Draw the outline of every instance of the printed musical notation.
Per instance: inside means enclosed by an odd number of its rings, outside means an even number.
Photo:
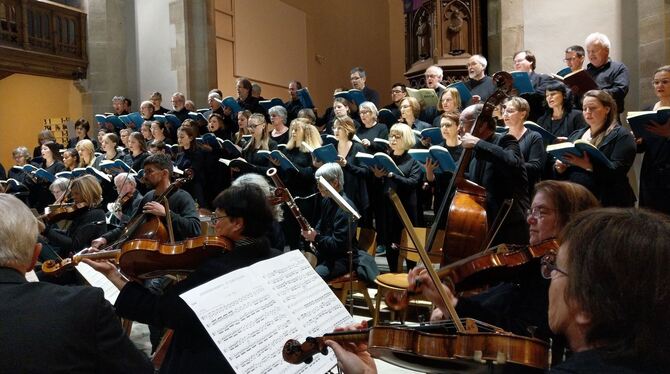
[[[303,373],[326,372],[336,364],[335,355],[316,356],[310,365],[292,365],[283,361],[281,352],[284,342],[288,339],[304,340],[307,336],[319,336],[333,331],[334,327],[353,323],[352,318],[323,280],[319,277],[299,251],[292,251],[285,254],[227,274],[180,295],[196,314],[205,328],[236,372],[241,373]]]

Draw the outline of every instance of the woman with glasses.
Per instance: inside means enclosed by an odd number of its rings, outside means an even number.
[[[583,104],[584,117],[588,127],[577,131],[570,135],[569,140],[574,141],[580,139],[586,141],[598,149],[611,163],[611,167],[590,157],[586,152],[580,157],[567,153],[564,157],[564,161],[556,160],[554,167],[558,179],[567,180],[584,185],[597,197],[603,206],[618,206],[625,207],[634,205],[636,199],[627,175],[634,162],[636,154],[636,145],[631,131],[620,125],[617,116],[617,106],[615,101],[607,92],[600,90],[592,90],[584,93]]]
[[[533,191],[534,185],[539,181],[545,165],[546,157],[546,153],[542,136],[537,132],[529,130],[523,125],[530,111],[530,107],[527,101],[520,97],[513,97],[506,100],[503,106],[503,118],[505,125],[509,130],[508,133],[517,139],[523,158],[528,179],[529,195],[530,197]]]
[[[640,173],[640,206],[657,210],[666,214],[670,214],[670,168],[670,121],[663,123],[650,122],[645,129],[653,135],[646,138],[637,138],[638,148],[638,153],[645,152]],[[658,101],[646,110],[656,110],[666,107],[670,107],[670,65],[660,67],[656,70],[652,83]]]
[[[399,251],[391,247],[391,243],[399,243],[403,229],[403,224],[392,203],[384,192],[393,188],[402,202],[412,223],[416,225],[420,213],[417,192],[419,186],[423,179],[421,165],[406,152],[415,145],[416,137],[407,124],[397,123],[391,127],[389,137],[391,155],[392,159],[402,173],[402,176],[384,169],[372,168],[371,170],[375,177],[381,181],[382,188],[374,193],[380,196],[386,196],[380,199],[377,209],[382,209],[376,213],[377,222],[378,244],[383,247],[378,249],[378,254],[385,252],[390,271],[402,270],[402,264],[398,264]],[[408,268],[414,265],[407,262]]]
[[[556,338],[551,334],[547,320],[548,290],[549,282],[541,277],[539,270],[539,260],[535,260],[526,266],[520,268],[514,279],[508,280],[477,295],[469,297],[459,297],[453,294],[449,288],[442,285],[460,317],[468,317],[492,324],[515,334],[525,336],[532,335],[540,339]],[[599,206],[596,198],[584,187],[574,183],[555,181],[542,181],[536,185],[535,193],[527,218],[531,246],[539,245],[545,241],[556,238],[567,223],[576,213]],[[408,275],[410,290],[421,293],[437,307],[431,319],[439,320],[449,315],[425,269],[415,268]],[[563,352],[555,346],[553,352],[560,357]],[[529,328],[533,328],[534,332],[530,333]]]
[[[441,133],[444,141],[440,146],[446,148],[453,160],[458,164],[463,150],[460,139],[458,136],[459,115],[455,113],[445,113],[439,116]],[[453,173],[437,173],[435,170],[439,168],[439,164],[431,158],[428,158],[425,165],[426,174],[425,178],[430,187],[432,187],[434,197],[433,210],[437,212],[447,189]]]
[[[666,315],[670,307],[670,251],[667,244],[670,240],[670,221],[667,216],[645,210],[608,208],[591,210],[577,215],[564,229],[557,255],[545,256],[543,274],[550,278],[548,319],[552,332],[565,336],[573,354],[564,362],[553,368],[552,372],[561,373],[662,373],[670,367],[670,357],[667,353],[670,348],[670,323]]]
[[[269,158],[258,154],[259,150],[271,151],[277,149],[277,143],[271,139],[267,129],[267,123],[263,114],[257,113],[253,113],[249,119],[248,127],[252,134],[252,138],[242,151],[242,156],[251,166],[247,171],[231,168],[233,171],[245,173],[251,171],[265,176],[266,171],[272,166],[270,163]]]

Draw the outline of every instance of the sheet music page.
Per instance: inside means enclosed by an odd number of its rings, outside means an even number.
[[[220,350],[237,373],[324,373],[336,364],[336,358],[332,352],[325,356],[320,354],[314,356],[312,364],[293,365],[285,362],[282,357],[283,344],[290,338],[303,342],[307,336],[319,336],[332,331],[335,327],[351,324],[353,320],[339,300],[313,269],[299,251],[291,251],[282,255],[227,274],[186,292],[181,296],[196,314]]]
[[[80,262],[75,268],[84,278],[91,286],[100,288],[103,290],[105,299],[109,301],[113,305],[114,305],[120,291],[117,287],[102,274],[94,269],[90,266],[83,262]]]

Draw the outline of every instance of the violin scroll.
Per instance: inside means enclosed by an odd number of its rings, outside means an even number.
[[[291,339],[286,342],[282,350],[282,356],[285,361],[292,364],[303,364],[301,363],[310,364],[313,360],[312,356],[319,352],[324,355],[328,354],[327,347],[323,342],[323,338],[318,338],[308,337],[302,345],[298,340]]]

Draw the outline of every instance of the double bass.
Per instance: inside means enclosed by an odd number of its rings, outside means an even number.
[[[464,149],[457,168],[452,177],[430,231],[426,243],[426,248],[432,248],[437,236],[438,227],[443,221],[446,213],[444,241],[442,247],[442,266],[454,260],[465,258],[484,249],[487,244],[488,224],[486,210],[486,189],[466,179],[464,175],[472,157],[472,149]],[[491,116],[495,108],[507,95],[512,86],[513,79],[508,72],[496,72],[492,78],[498,89],[486,101],[481,112],[471,130],[471,134],[481,139],[487,139],[492,136],[495,131],[495,122]]]

